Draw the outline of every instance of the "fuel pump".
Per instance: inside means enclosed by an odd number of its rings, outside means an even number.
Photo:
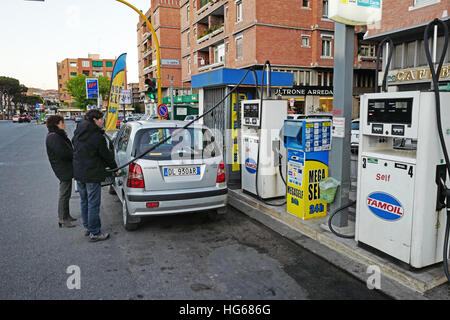
[[[284,155],[284,146],[280,143],[279,136],[279,132],[287,116],[286,101],[280,100],[247,100],[241,102],[242,118],[242,131],[241,138],[243,166],[244,167],[241,171],[242,185],[243,190],[264,199],[276,198],[285,196],[285,185],[282,179],[279,168],[279,159],[278,152]]]
[[[447,146],[450,142],[450,92],[439,92],[438,80],[448,44],[448,32],[446,24],[437,19],[429,24],[425,31],[425,49],[433,80],[433,92],[388,92],[363,95],[361,99],[360,138],[358,165],[358,180],[355,240],[375,248],[416,268],[420,268],[443,261],[445,274],[450,279],[447,266],[449,223],[448,214],[450,206],[449,186],[450,163]],[[439,24],[445,28],[445,44],[437,71],[431,57],[427,40],[429,28]]]
[[[284,146],[281,144],[279,135],[285,119],[287,118],[287,110],[286,101],[270,99],[271,67],[269,62],[267,61],[264,66],[260,98],[259,100],[247,100],[241,102],[241,122],[242,126],[241,141],[242,150],[241,158],[244,162],[241,174],[242,189],[246,192],[255,195],[269,205],[285,205],[265,202],[265,199],[284,197],[286,188],[282,173],[283,170],[280,155],[284,154]],[[263,97],[264,71],[268,68],[266,100]]]

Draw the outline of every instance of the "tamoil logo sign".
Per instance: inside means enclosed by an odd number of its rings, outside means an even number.
[[[399,201],[391,195],[381,192],[376,192],[371,194],[367,198],[367,205],[371,212],[380,218],[384,220],[390,221],[394,221],[398,220],[403,217],[404,211],[403,207]]]
[[[257,165],[255,161],[253,159],[249,158],[245,160],[245,167],[248,172],[252,174],[254,174],[256,173]]]

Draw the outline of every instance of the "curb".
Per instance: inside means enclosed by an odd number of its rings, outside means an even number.
[[[302,220],[286,212],[285,207],[271,207],[244,193],[241,189],[237,190],[229,189],[228,201],[230,205],[243,213],[265,225],[281,235],[293,241],[339,268],[351,274],[365,283],[371,274],[367,272],[369,266],[378,266],[381,272],[381,286],[380,291],[395,299],[409,300],[414,299],[425,300],[430,299],[424,296],[425,292],[442,284],[447,281],[441,264],[416,271],[407,270],[396,264],[387,257],[381,257],[358,246],[354,239],[346,239],[338,237],[326,230],[323,225],[327,225],[327,217],[308,220]]]

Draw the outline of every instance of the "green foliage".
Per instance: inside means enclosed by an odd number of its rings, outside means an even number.
[[[86,92],[86,80],[87,76],[83,74],[80,74],[76,76],[69,79],[66,83],[66,87],[69,94],[73,97],[75,101],[74,105],[79,108],[83,110],[87,110],[87,105],[97,104],[97,99],[87,99]],[[98,79],[99,88],[99,92],[104,100],[108,99],[110,86],[110,82],[106,76],[99,76]]]

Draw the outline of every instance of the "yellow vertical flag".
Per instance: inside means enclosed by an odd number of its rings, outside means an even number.
[[[126,52],[117,58],[114,65],[111,81],[109,99],[107,111],[107,115],[105,127],[105,131],[116,130],[116,126],[118,117],[120,96],[120,91],[125,85],[125,76],[126,56]]]

